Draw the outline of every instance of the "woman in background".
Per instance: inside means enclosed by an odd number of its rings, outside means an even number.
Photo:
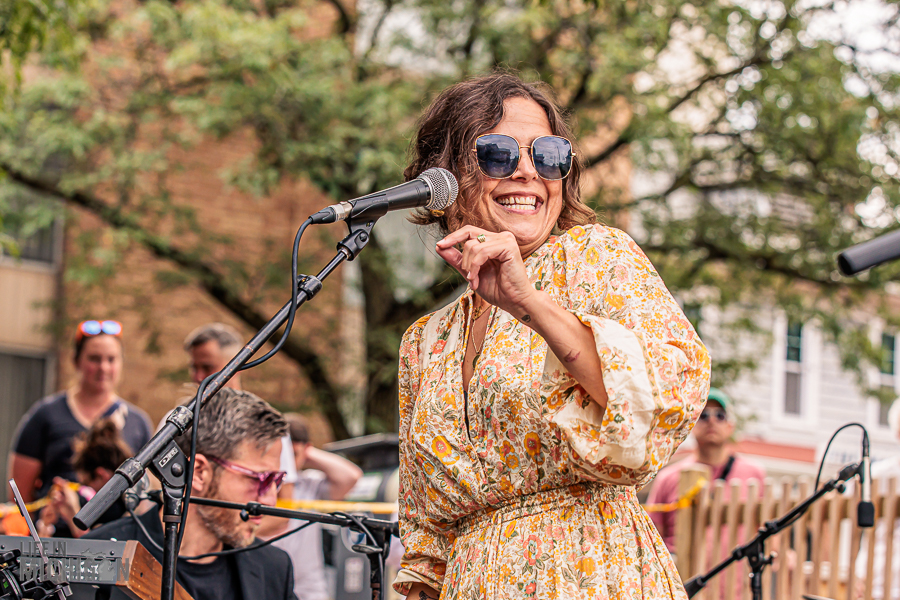
[[[55,479],[75,481],[77,477],[72,462],[74,438],[89,429],[101,419],[110,419],[116,424],[125,443],[132,449],[139,449],[147,443],[151,434],[150,422],[145,412],[116,395],[116,387],[121,378],[123,355],[121,324],[112,320],[98,321],[91,320],[80,323],[76,331],[74,347],[74,361],[77,372],[77,381],[71,388],[43,399],[35,404],[20,421],[10,455],[8,471],[15,480],[25,501],[29,502],[47,495]]]

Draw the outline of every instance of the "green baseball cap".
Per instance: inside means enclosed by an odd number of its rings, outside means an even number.
[[[724,409],[727,414],[731,414],[732,401],[724,392],[717,388],[710,388],[707,398],[707,402],[712,401],[717,402]]]

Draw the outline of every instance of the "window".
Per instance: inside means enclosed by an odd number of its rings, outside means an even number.
[[[6,451],[11,448],[15,431],[21,418],[25,414],[32,404],[45,395],[45,387],[46,359],[4,353],[0,353],[0,404],[3,408],[4,418],[0,420],[0,446]],[[5,472],[7,465],[5,458],[0,463],[1,481],[6,482],[8,478]]]
[[[894,376],[895,372],[895,336],[887,334],[882,334],[882,344],[881,371],[882,374]]]
[[[26,238],[17,240],[19,246],[20,254],[19,258],[26,260],[31,260],[48,263],[52,263],[54,258],[54,243],[55,239],[54,232],[54,228],[52,225],[41,229]]]
[[[48,263],[54,263],[56,242],[58,235],[57,220],[53,208],[48,206],[46,202],[31,196],[23,196],[12,199],[8,206],[4,206],[3,216],[0,220],[0,234],[10,237],[17,247],[19,259]],[[5,253],[3,249],[0,254]]]
[[[783,409],[785,414],[798,416],[802,414],[802,325],[799,321],[789,320],[787,325],[785,367],[784,394],[784,404]]]
[[[789,321],[787,328],[787,349],[786,360],[790,362],[795,362],[800,363],[802,359],[802,323],[794,321]]]

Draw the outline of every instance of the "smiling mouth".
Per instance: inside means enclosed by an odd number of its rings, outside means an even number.
[[[493,199],[495,203],[501,205],[505,211],[523,214],[528,214],[536,212],[542,206],[543,201],[535,195],[509,195]]]

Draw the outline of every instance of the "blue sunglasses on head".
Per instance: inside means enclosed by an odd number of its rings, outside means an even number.
[[[98,320],[87,320],[79,324],[77,331],[76,337],[78,341],[85,337],[105,334],[113,336],[120,336],[122,331],[122,326],[119,322],[112,320],[96,321]]]

